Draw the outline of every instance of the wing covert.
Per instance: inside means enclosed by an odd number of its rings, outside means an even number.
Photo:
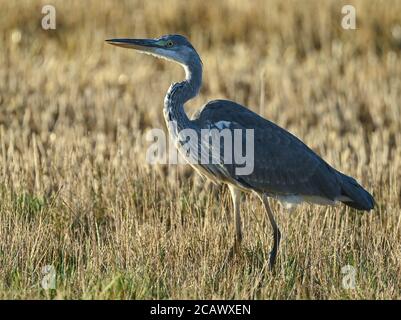
[[[225,170],[224,175],[228,175],[242,186],[272,195],[305,195],[318,196],[333,199],[340,194],[340,188],[335,170],[295,136],[273,123],[263,118],[246,108],[234,102],[223,100],[210,101],[192,120],[202,128],[220,128],[219,124],[224,123],[225,127],[231,129],[254,129],[254,171],[248,175],[236,175],[235,170],[236,164],[221,164]],[[243,150],[246,142],[243,134]]]

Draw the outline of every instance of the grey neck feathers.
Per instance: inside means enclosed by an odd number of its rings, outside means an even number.
[[[164,114],[166,122],[168,123],[172,121],[176,123],[177,128],[180,132],[183,129],[191,127],[191,122],[186,114],[184,110],[184,104],[189,100],[195,97],[199,92],[202,82],[202,64],[199,58],[193,60],[189,63],[183,66],[185,71],[186,77],[184,81],[172,85],[167,92],[164,102]]]

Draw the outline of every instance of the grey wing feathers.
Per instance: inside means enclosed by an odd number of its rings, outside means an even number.
[[[285,130],[244,107],[231,101],[221,100],[210,101],[195,117],[194,121],[202,128],[208,127],[212,123],[224,121],[232,124],[233,128],[254,129],[254,169],[251,174],[242,176],[235,175],[232,165],[224,165],[232,178],[245,187],[269,194],[280,195],[297,195],[318,196],[333,200],[341,194],[341,188],[336,170],[331,167],[300,140]]]

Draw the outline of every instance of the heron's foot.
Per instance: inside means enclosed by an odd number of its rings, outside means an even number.
[[[274,267],[276,262],[277,252],[276,250],[272,250],[269,255],[269,268],[272,272],[274,269]]]
[[[273,270],[276,262],[277,254],[281,238],[281,233],[279,229],[277,229],[273,236],[274,236],[274,245],[269,257],[269,266],[270,270]]]
[[[233,260],[234,256],[238,255],[240,253],[241,241],[242,240],[239,240],[235,239],[234,243],[220,268],[218,272],[218,274],[221,274],[229,265],[232,260]]]
[[[235,238],[234,243],[230,250],[229,255],[229,260],[233,259],[233,257],[239,254],[240,254],[241,250],[241,245],[242,239],[240,238]]]

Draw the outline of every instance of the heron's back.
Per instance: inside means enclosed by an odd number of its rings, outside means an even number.
[[[233,129],[253,129],[254,135],[254,167],[252,173],[245,175],[236,174],[237,163],[228,164],[222,161],[223,170],[221,166],[212,169],[220,175],[224,175],[226,179],[231,179],[242,188],[264,193],[272,196],[285,197],[301,197],[308,201],[322,203],[330,203],[339,200],[351,205],[355,202],[354,207],[366,210],[373,208],[373,199],[354,179],[344,175],[333,168],[299,139],[287,131],[235,102],[224,100],[217,100],[207,103],[195,117],[193,121],[201,128]],[[245,133],[244,135],[242,151],[246,149]]]

